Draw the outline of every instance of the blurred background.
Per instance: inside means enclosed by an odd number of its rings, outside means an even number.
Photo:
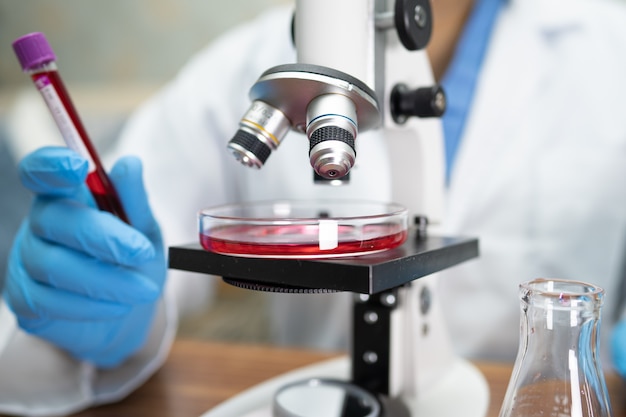
[[[62,0],[0,0],[0,290],[4,279],[8,251],[14,235],[30,203],[30,195],[19,185],[15,165],[22,155],[37,146],[62,142],[43,101],[27,76],[21,72],[11,46],[13,40],[25,34],[36,31],[44,33],[55,50],[60,71],[86,127],[101,153],[114,141],[128,114],[146,98],[174,76],[189,58],[216,37],[236,25],[251,19],[272,6],[292,3],[286,0]],[[234,340],[257,340],[265,338],[265,317],[258,312],[267,310],[260,305],[264,300],[248,291],[220,286],[220,295],[210,308],[191,315],[181,324],[182,335]],[[255,314],[233,314],[243,306]]]
[[[43,32],[55,51],[60,72],[81,115],[96,145],[102,151],[125,115],[166,82],[197,52],[225,31],[256,16],[272,6],[291,3],[286,0],[106,0],[0,0],[0,128],[21,140],[13,141],[12,150],[18,158],[34,147],[50,142],[51,138],[43,135],[53,133],[58,137],[57,129],[44,126],[40,129],[32,123],[22,123],[27,112],[30,120],[51,121],[44,104],[29,78],[21,70],[12,49],[12,40],[31,32]],[[40,119],[40,112],[47,116]],[[22,138],[27,138],[28,147]]]
[[[0,0],[0,88],[10,90],[25,83],[11,49],[11,41],[24,34],[35,31],[44,32],[55,49],[67,84],[108,85],[159,84],[172,77],[176,71],[191,55],[217,36],[238,23],[250,19],[272,5],[287,4],[287,0],[106,0]]]

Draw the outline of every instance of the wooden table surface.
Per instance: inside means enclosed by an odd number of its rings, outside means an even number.
[[[125,399],[115,404],[96,407],[74,415],[74,417],[126,416],[177,417],[197,417],[221,402],[267,379],[296,368],[337,356],[327,353],[252,345],[230,344],[191,340],[177,340],[165,365],[141,387]],[[487,379],[491,390],[491,399],[488,417],[497,417],[512,369],[510,364],[484,363],[477,363],[478,368],[483,372]],[[626,417],[626,402],[624,386],[621,380],[613,375],[606,375],[615,417]]]

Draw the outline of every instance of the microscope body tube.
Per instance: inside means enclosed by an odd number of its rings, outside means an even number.
[[[338,70],[357,78],[373,90],[375,89],[375,53],[374,42],[376,33],[374,15],[374,0],[298,0],[296,4],[295,23],[295,40],[298,63],[319,65]]]
[[[298,63],[319,65],[338,70],[357,78],[377,93],[383,116],[383,129],[395,167],[394,172],[393,198],[406,206],[412,215],[424,214],[435,224],[440,224],[443,204],[443,147],[440,120],[413,118],[401,126],[393,121],[385,104],[393,86],[402,81],[412,86],[433,85],[434,79],[426,51],[409,51],[401,45],[394,30],[384,33],[376,29],[376,13],[389,7],[385,0],[298,0],[295,19],[295,33]],[[440,276],[436,274],[399,290],[399,306],[391,315],[389,378],[388,395],[402,399],[412,409],[414,401],[450,371],[450,364],[455,362],[445,323],[438,300],[436,282]],[[419,305],[425,294],[430,294],[430,307],[426,310]]]
[[[396,31],[376,28],[376,19],[386,14],[392,2],[387,0],[297,0],[294,27],[298,63],[282,65],[268,70],[251,89],[251,98],[277,110],[270,112],[262,108],[260,113],[250,113],[254,123],[243,123],[229,147],[243,163],[260,168],[289,128],[306,133],[311,145],[309,152],[310,161],[316,173],[328,180],[338,177],[353,166],[356,152],[352,145],[360,131],[381,128],[384,135],[391,164],[392,200],[406,207],[411,219],[417,214],[429,219],[429,232],[441,225],[443,216],[445,184],[442,122],[434,118],[411,118],[400,124],[390,112],[390,92],[400,83],[412,88],[432,86],[435,82],[430,62],[425,50],[406,50]],[[390,314],[388,333],[386,384],[381,393],[401,400],[416,415],[422,415],[421,400],[428,402],[428,393],[450,391],[448,398],[458,398],[468,391],[467,385],[484,387],[482,376],[468,379],[459,373],[454,351],[448,338],[446,325],[437,293],[439,274],[432,274],[397,290],[398,303]],[[355,355],[358,349],[354,348],[352,353],[355,361],[363,360],[363,366],[365,378],[355,374],[353,379],[368,384],[371,366],[379,366],[373,355]],[[473,416],[480,415],[489,392],[481,388],[475,397],[480,399],[480,406],[464,414]],[[278,118],[280,123],[265,121],[264,116],[270,114]],[[267,151],[256,155],[250,141]],[[267,141],[273,137],[262,130],[269,130],[277,140]]]

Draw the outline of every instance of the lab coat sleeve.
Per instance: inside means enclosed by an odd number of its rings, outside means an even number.
[[[170,300],[160,302],[148,341],[142,350],[119,367],[111,370],[98,370],[89,363],[77,361],[64,352],[41,339],[24,332],[19,328],[13,315],[4,302],[0,301],[0,414],[27,416],[48,416],[65,415],[95,405],[119,400],[143,383],[160,367],[166,358],[175,334],[176,324],[176,309],[172,308],[174,303]]]

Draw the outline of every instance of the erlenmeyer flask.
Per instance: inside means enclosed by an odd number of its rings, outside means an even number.
[[[603,289],[587,283],[554,279],[537,279],[520,285],[519,295],[521,312],[520,345],[513,371],[499,417],[610,417],[612,413],[605,381],[599,359],[599,344],[600,312],[604,294]]]

